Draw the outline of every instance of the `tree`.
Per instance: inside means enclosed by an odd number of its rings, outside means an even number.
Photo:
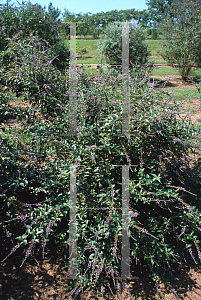
[[[50,18],[50,19],[55,20],[57,20],[59,17],[61,12],[60,12],[58,8],[56,10],[55,6],[54,8],[51,1],[50,4],[48,6],[48,14]]]
[[[174,0],[147,0],[146,3],[148,6],[148,10],[153,22],[157,22],[157,23],[162,21],[164,15],[167,11],[167,6],[171,4],[177,2]]]
[[[182,0],[147,0],[146,3],[148,6],[149,15],[151,16],[152,20],[155,24],[161,22],[164,18],[165,15],[167,15],[171,16],[171,11],[168,10],[168,7],[173,4],[182,3]],[[194,4],[197,0],[193,0]]]
[[[200,2],[194,3],[194,1],[187,1],[178,3],[167,6],[167,11],[171,13],[171,17],[167,14],[163,22],[158,25],[158,30],[163,32],[164,41],[162,46],[161,55],[164,59],[168,61],[168,64],[172,66],[175,64],[178,66],[182,79],[186,81],[188,78],[193,66],[199,66],[201,63],[201,38],[200,29],[201,25],[200,6]]]

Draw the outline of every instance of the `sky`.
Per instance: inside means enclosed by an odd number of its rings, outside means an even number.
[[[133,8],[140,11],[148,8],[146,4],[145,5],[146,0],[102,0],[98,1],[94,0],[60,0],[53,0],[51,1],[54,7],[59,8],[63,13],[65,8],[67,10],[70,12],[76,13],[85,13],[90,12],[94,14],[94,13],[101,12],[101,11],[105,12],[117,9],[118,11],[121,10],[131,9]],[[41,5],[42,7],[46,6],[47,7],[50,2],[50,0],[31,0],[29,1],[33,4],[37,3]],[[8,1],[6,0],[0,0],[0,4],[4,4]],[[13,0],[9,3],[13,3],[17,4],[16,0]],[[22,3],[20,2],[22,1],[18,0],[18,2]]]

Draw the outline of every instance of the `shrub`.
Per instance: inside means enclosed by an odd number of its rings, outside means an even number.
[[[82,55],[87,53],[86,47],[82,48],[79,50],[79,55]]]
[[[15,93],[17,98],[22,96],[32,104],[38,107],[43,116],[48,118],[53,115],[58,115],[60,112],[60,107],[64,101],[66,104],[68,100],[67,90],[68,92],[68,84],[65,77],[63,75],[53,64],[55,57],[55,52],[50,48],[48,43],[35,36],[24,39],[20,31],[17,37],[9,40],[6,51],[2,51],[0,54],[0,63],[1,67],[0,78],[0,82],[6,85],[10,92]],[[6,66],[4,63],[6,60]],[[59,89],[57,88],[59,83]]]
[[[113,24],[109,24],[104,31],[104,35],[102,37],[98,42],[98,49],[100,53],[104,56],[108,64],[122,64],[122,25],[119,23],[115,23]],[[129,60],[134,64],[139,64],[143,65],[148,61],[148,57],[149,53],[147,44],[145,42],[145,32],[142,28],[130,23],[129,34]]]
[[[168,6],[166,16],[164,19],[164,21],[159,24],[158,28],[163,34],[164,42],[160,53],[163,58],[167,61],[169,65],[173,66],[176,63],[183,81],[188,79],[191,70],[193,66],[200,66],[201,62],[201,44],[200,27],[201,23],[200,10],[200,3],[198,2],[194,3],[193,1],[182,1]]]
[[[1,41],[0,50],[3,51],[8,43],[8,38],[15,38],[19,31],[22,30],[21,34],[25,39],[30,36],[37,36],[43,40],[48,41],[49,45],[52,49],[56,57],[53,63],[60,71],[65,71],[65,68],[68,67],[69,61],[69,52],[62,39],[60,35],[59,36],[62,26],[57,14],[55,15],[50,9],[46,12],[44,8],[37,4],[33,5],[29,3],[25,3],[17,7],[13,7],[13,5],[9,5],[5,4],[0,9],[0,27],[3,31],[0,33],[0,37]]]
[[[150,29],[147,29],[147,34],[149,37],[152,33],[152,29],[148,28]]]
[[[131,165],[129,177],[130,195],[129,215],[130,225],[130,245],[131,263],[135,261],[141,268],[142,275],[147,279],[149,268],[153,279],[167,282],[170,278],[169,271],[172,263],[179,263],[184,259],[191,263],[197,248],[199,260],[201,256],[199,248],[201,225],[199,207],[199,199],[191,195],[195,192],[189,187],[188,158],[189,149],[196,149],[197,134],[190,121],[186,123],[179,118],[179,106],[167,95],[153,89],[149,82],[148,71],[149,66],[142,67],[134,66],[131,72],[130,99],[130,137],[121,134],[121,74],[113,78],[113,72],[101,77],[91,76],[84,70],[78,72],[79,84],[77,88],[78,98],[77,116],[78,124],[78,136],[69,135],[68,101],[63,103],[59,114],[49,119],[43,119],[40,114],[42,102],[38,101],[37,107],[31,104],[25,115],[25,120],[17,130],[3,128],[0,134],[1,145],[0,152],[0,197],[1,236],[10,239],[11,235],[15,245],[10,243],[10,249],[3,261],[20,247],[24,249],[23,263],[33,252],[35,246],[40,245],[43,252],[51,234],[56,246],[63,248],[64,259],[68,262],[69,251],[66,246],[71,244],[69,235],[71,231],[70,216],[70,165],[77,165],[76,183],[77,187],[77,260],[78,266],[77,271],[78,279],[70,281],[69,286],[72,290],[69,294],[79,293],[81,287],[89,288],[93,285],[103,294],[104,288],[107,298],[110,291],[115,292],[118,282],[113,278],[121,274],[122,212],[122,196],[121,191],[122,169],[114,165]],[[57,83],[54,87],[54,97],[60,101],[60,86],[63,86],[63,77],[58,74]],[[48,74],[35,91],[36,95],[40,98],[41,89],[48,83],[49,70],[43,69]],[[40,71],[45,65],[43,60],[39,58],[37,67]],[[2,97],[9,95],[9,91],[1,90]],[[51,91],[47,91],[47,97],[51,97]],[[32,66],[32,55],[28,64]],[[5,69],[4,74],[7,80],[8,76]],[[110,85],[116,87],[112,92]]]
[[[154,40],[157,40],[158,36],[158,33],[156,29],[153,29],[151,34],[151,38]]]

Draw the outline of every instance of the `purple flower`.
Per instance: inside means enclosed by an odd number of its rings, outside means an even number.
[[[201,230],[201,228],[196,225],[196,227],[197,227],[200,232]]]
[[[14,35],[12,39],[13,40],[14,40],[18,37],[18,33]]]
[[[111,266],[109,272],[109,274],[110,272],[113,277],[114,275],[114,270]]]
[[[80,292],[82,288],[81,287],[76,291],[75,295],[77,296]]]
[[[8,238],[12,236],[12,232],[11,234],[8,230],[6,233],[6,235]]]
[[[75,293],[76,289],[73,289],[69,294],[69,296],[71,296]]]
[[[115,245],[112,249],[113,255],[116,255],[117,247]]]
[[[44,249],[46,245],[46,239],[45,241],[41,243],[42,248]]]
[[[171,290],[176,296],[177,294],[175,289],[171,287]]]
[[[28,258],[31,253],[31,249],[33,245],[33,240],[32,242],[27,251],[26,250],[25,258],[26,260],[27,256]]]
[[[96,148],[96,145],[91,145],[90,144],[89,149],[93,149]]]
[[[96,254],[98,251],[98,249],[93,245],[92,244],[92,249],[95,250]]]
[[[31,156],[30,156],[33,161],[36,162],[37,160],[35,157]]]
[[[95,162],[95,158],[93,154],[91,157],[92,162]]]
[[[48,236],[51,230],[51,226],[54,224],[55,220],[52,220],[48,225],[46,228],[46,232],[47,236]]]
[[[121,291],[121,287],[120,283],[117,282],[116,287],[117,285],[117,289],[120,294]]]
[[[11,253],[11,254],[15,252],[20,246],[22,244],[18,243],[17,245],[12,248]]]
[[[188,205],[187,208],[191,213],[194,213],[191,207]]]
[[[146,233],[147,235],[148,231],[146,229],[142,228],[141,232],[142,230],[142,233]]]
[[[159,130],[156,131],[156,132],[161,135],[163,136],[162,132]]]
[[[126,138],[130,141],[130,135],[126,134]]]
[[[175,138],[174,141],[177,142],[182,143],[182,140],[178,138]]]
[[[131,297],[132,297],[130,292],[129,289],[129,288],[125,282],[124,285],[124,286],[128,292]]]
[[[96,276],[95,284],[96,283],[101,272],[102,272],[103,266],[100,266],[97,272],[96,273],[95,277]]]
[[[113,187],[111,190],[111,197],[113,198],[115,194]]]
[[[144,135],[144,133],[142,131],[138,130],[137,131],[138,133],[142,135]]]
[[[18,74],[20,78],[22,75],[21,71],[19,69]]]
[[[186,191],[186,189],[182,187],[178,187],[179,190]]]
[[[85,246],[84,251],[86,251],[89,247],[90,249],[90,244],[89,244]],[[90,263],[91,263],[91,262],[90,261]]]
[[[138,212],[131,212],[131,216],[133,217],[137,217],[138,216]]]
[[[22,222],[26,219],[27,215],[24,216],[22,213],[20,216],[17,216],[17,219],[22,221]]]
[[[198,257],[201,263],[201,252],[199,250],[198,252]]]
[[[127,162],[130,163],[130,156],[126,155]]]
[[[94,270],[97,262],[95,261],[97,260],[95,260],[92,265],[92,274]]]
[[[159,287],[159,280],[158,281],[157,279],[155,284],[157,291]]]
[[[31,227],[37,220],[37,218],[33,220],[30,225]]]
[[[107,221],[104,222],[104,227],[108,225],[109,221],[109,218],[105,220]]]

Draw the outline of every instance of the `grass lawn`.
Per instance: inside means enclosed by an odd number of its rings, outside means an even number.
[[[168,75],[179,75],[178,69],[174,68],[161,67],[157,67],[151,72],[151,76],[153,76],[157,75],[166,77]]]
[[[159,50],[161,49],[161,41],[159,40],[150,40],[152,39],[148,40],[150,39],[146,40],[147,43],[150,51],[151,51],[151,56],[155,56],[159,54]]]
[[[190,103],[194,102],[193,101],[193,99],[198,99],[200,96],[197,90],[195,89],[183,89],[179,90],[176,88],[171,88],[172,91],[174,91],[175,100],[177,101],[181,101],[185,99]]]

